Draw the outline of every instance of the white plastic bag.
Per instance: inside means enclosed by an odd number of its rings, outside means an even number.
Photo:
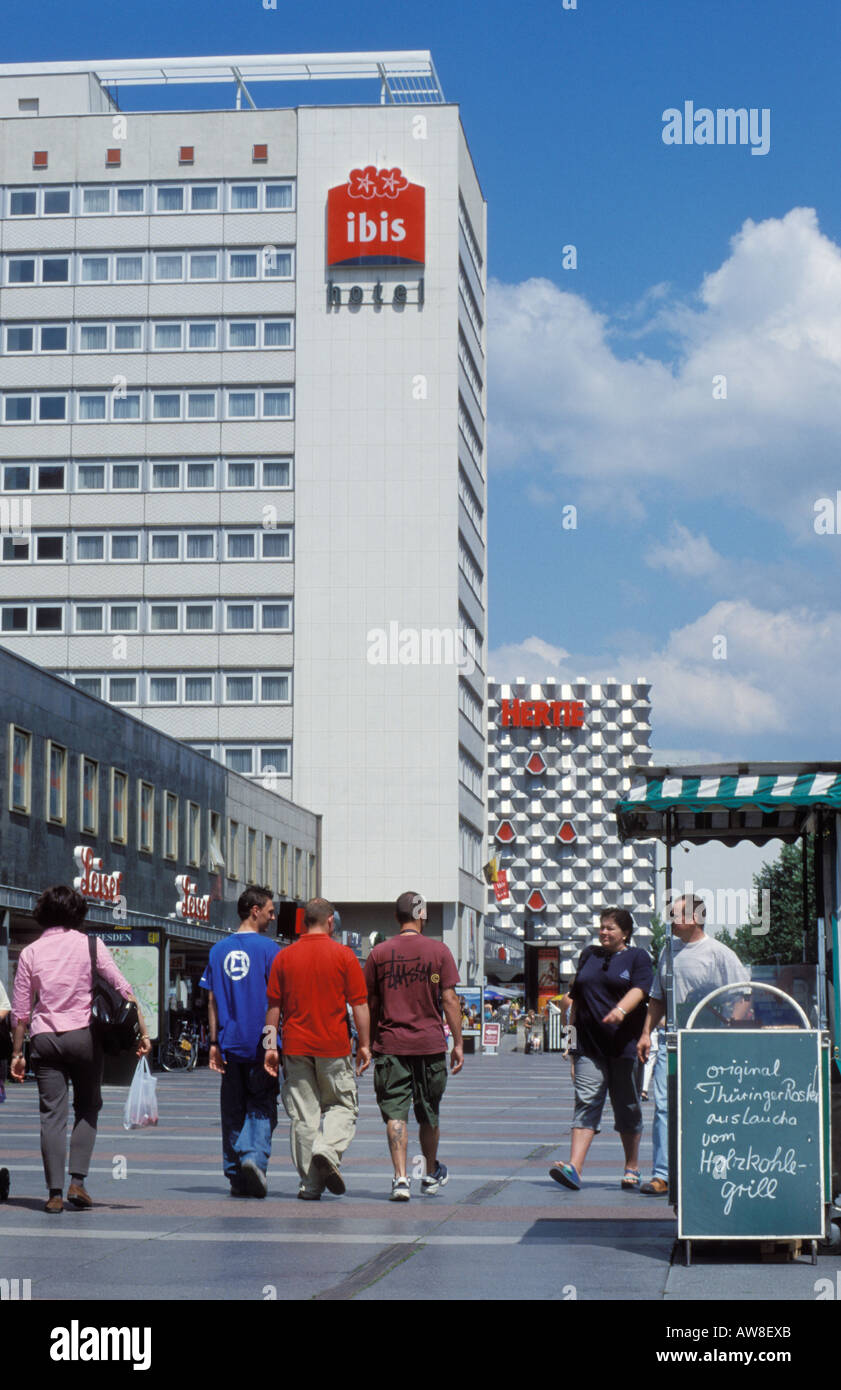
[[[125,1105],[123,1125],[126,1130],[142,1127],[158,1125],[158,1109],[156,1092],[157,1080],[151,1073],[146,1056],[142,1056],[139,1061],[129,1091]]]

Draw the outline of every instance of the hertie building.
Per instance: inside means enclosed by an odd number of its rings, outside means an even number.
[[[540,684],[488,682],[488,797],[490,846],[502,874],[488,893],[487,924],[523,937],[530,919],[529,935],[560,951],[560,980],[571,979],[580,950],[597,940],[599,913],[607,907],[625,907],[635,919],[634,944],[647,945],[651,940],[650,920],[655,908],[654,850],[651,846],[620,843],[614,809],[630,784],[630,769],[650,761],[650,686],[641,678],[634,684],[548,681]]]
[[[393,901],[408,888],[427,897],[430,933],[446,938],[468,983],[481,974],[483,953],[485,534],[485,205],[456,106],[445,102],[429,53],[51,63],[0,67],[0,522],[0,640],[13,651],[324,817],[322,885],[352,931],[393,930]],[[346,105],[309,105],[325,92]]]

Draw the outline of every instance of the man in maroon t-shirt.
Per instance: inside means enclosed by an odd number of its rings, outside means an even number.
[[[460,1005],[454,987],[459,981],[458,969],[449,949],[441,942],[422,938],[427,912],[422,896],[408,891],[399,897],[395,907],[400,934],[379,944],[369,954],[365,966],[375,1063],[375,1093],[386,1127],[394,1171],[390,1200],[409,1201],[411,1192],[406,1169],[409,1104],[413,1103],[426,1170],[421,1182],[422,1192],[433,1193],[448,1180],[448,1168],[437,1160],[440,1102],[447,1083],[446,1044],[442,1020],[442,1008],[454,1040],[450,1063],[454,1075],[463,1065]]]

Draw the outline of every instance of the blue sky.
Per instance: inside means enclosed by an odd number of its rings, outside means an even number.
[[[841,627],[838,536],[814,533],[814,502],[841,489],[841,198],[839,194],[841,11],[827,2],[796,5],[779,0],[713,0],[691,6],[668,0],[579,0],[574,11],[552,3],[397,6],[380,2],[265,9],[261,0],[203,4],[150,1],[140,11],[104,3],[5,3],[4,61],[226,53],[430,48],[447,98],[458,103],[489,208],[489,405],[490,673],[497,677],[648,677],[653,684],[655,750],[671,757],[837,758],[841,713],[835,690]],[[770,150],[763,156],[741,145],[664,145],[662,112],[688,100],[702,106],[770,109]],[[279,89],[278,101],[359,100],[360,88]],[[562,507],[577,506],[577,530],[561,529]],[[562,247],[577,247],[577,270],[562,268]],[[727,399],[712,398],[716,376],[726,376]]]

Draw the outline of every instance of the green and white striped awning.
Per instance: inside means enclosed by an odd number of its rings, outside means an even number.
[[[774,838],[792,841],[798,838],[815,809],[841,811],[841,763],[814,764],[743,764],[634,768],[631,790],[615,807],[620,839],[671,838],[672,842],[718,840],[731,845],[745,839],[761,845]]]

